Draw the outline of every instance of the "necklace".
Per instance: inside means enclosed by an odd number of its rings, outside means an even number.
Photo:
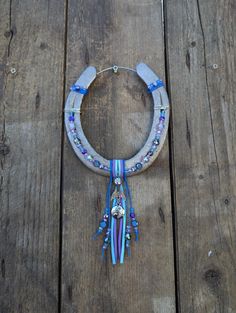
[[[104,256],[106,250],[110,247],[112,261],[113,265],[124,262],[125,250],[130,255],[131,234],[134,233],[135,242],[139,236],[139,226],[132,203],[132,199],[127,177],[140,173],[149,167],[157,157],[160,152],[165,140],[167,134],[169,118],[169,102],[167,94],[162,81],[146,64],[141,63],[136,66],[136,70],[127,67],[117,66],[116,65],[97,72],[95,67],[89,66],[82,73],[74,85],[71,86],[71,91],[68,96],[65,107],[65,125],[69,140],[77,156],[88,168],[97,173],[105,176],[109,176],[109,181],[106,196],[106,204],[103,215],[96,232],[94,238],[104,233],[104,238],[102,248],[102,255]],[[134,72],[142,79],[147,86],[147,91],[152,94],[154,105],[153,121],[150,133],[146,142],[140,151],[130,159],[126,160],[107,160],[95,151],[87,139],[82,129],[80,116],[83,97],[88,93],[88,88],[98,75],[110,70],[116,73],[120,70],[126,70]]]

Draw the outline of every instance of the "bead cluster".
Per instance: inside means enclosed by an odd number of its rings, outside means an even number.
[[[103,218],[104,219],[100,220],[99,226],[95,235],[95,237],[101,234],[103,234],[101,233],[105,230],[104,229],[108,227],[109,212],[109,208],[106,208],[104,213]]]
[[[88,93],[88,89],[81,86],[79,86],[75,84],[71,86],[70,89],[72,91],[85,95]]]
[[[126,169],[127,174],[128,173],[135,172],[141,170],[143,166],[143,164],[149,162],[150,159],[159,146],[160,142],[161,135],[165,126],[164,121],[165,123],[165,111],[163,108],[160,112],[159,122],[156,126],[156,131],[155,136],[153,140],[152,145],[150,149],[147,153],[146,155],[141,157],[140,162],[137,162],[133,167]],[[93,157],[92,155],[88,154],[87,150],[84,148],[78,136],[77,137],[76,128],[74,122],[75,118],[74,117],[74,112],[72,112],[69,116],[69,122],[70,132],[72,133],[73,141],[80,151],[89,162],[93,163],[94,167],[97,167],[106,171],[107,171],[111,170],[105,165],[101,164],[101,162]]]
[[[151,93],[157,89],[161,87],[164,87],[164,84],[162,80],[159,79],[149,85],[148,86],[148,93]]]
[[[150,159],[154,154],[158,147],[160,143],[160,138],[165,126],[165,110],[161,108],[160,113],[159,121],[156,127],[155,137],[153,138],[152,145],[146,155],[141,157],[139,162],[136,163],[133,167],[129,168],[126,169],[126,173],[130,173],[135,172],[141,170],[144,164],[149,162]],[[74,112],[71,112],[68,119],[69,119],[69,126],[73,139],[73,141],[77,147],[83,155],[85,159],[92,163],[94,167],[96,167],[109,172],[110,168],[103,164],[93,156],[89,154],[88,153],[88,152],[84,147],[81,141],[76,132],[76,128],[74,122],[75,118],[74,117]]]
[[[74,112],[71,112],[68,119],[69,121],[69,125],[71,136],[72,134],[73,141],[76,146],[80,151],[83,155],[85,159],[92,163],[94,167],[96,167],[107,171],[111,170],[107,166],[103,164],[93,156],[89,154],[88,153],[87,149],[85,149],[80,139],[77,134],[76,129],[76,127],[74,121],[75,121]]]
[[[165,126],[165,110],[163,109],[160,110],[160,115],[158,125],[157,123],[156,128],[155,137],[153,138],[152,145],[146,155],[141,157],[140,160],[140,162],[138,162],[132,167],[128,169],[126,169],[127,173],[135,172],[142,169],[144,163],[147,163],[153,155],[157,149],[160,143],[160,138]]]
[[[131,224],[132,225],[135,236],[135,241],[139,240],[138,239],[138,233],[139,235],[138,227],[139,223],[137,222],[134,210],[134,208],[130,208],[130,212]]]
[[[106,233],[103,243],[103,250],[107,250],[107,249],[109,246],[111,239],[111,230],[109,227],[106,232]]]

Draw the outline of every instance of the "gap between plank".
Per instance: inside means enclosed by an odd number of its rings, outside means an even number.
[[[173,241],[174,265],[175,290],[175,301],[176,313],[180,313],[181,312],[179,292],[179,269],[178,246],[178,225],[177,220],[176,201],[175,178],[174,152],[174,147],[172,143],[174,139],[173,132],[172,109],[170,115],[168,135],[169,151],[169,160],[170,178],[171,200],[172,221]],[[162,0],[163,24],[164,49],[165,70],[166,84],[166,88],[170,102],[170,108],[172,103],[171,98],[170,78],[168,56],[168,46],[167,25],[168,21],[167,16],[167,3],[166,5],[167,0]]]
[[[62,105],[61,113],[62,111],[61,122],[61,151],[60,174],[60,202],[59,225],[59,248],[58,255],[59,253],[58,264],[58,313],[61,313],[62,309],[62,254],[63,250],[62,252],[63,246],[62,248],[63,240],[63,175],[64,153],[64,114],[63,114],[66,92],[66,78],[67,56],[67,48],[68,26],[68,0],[64,0],[64,11],[65,9],[64,18],[64,51],[63,72]]]

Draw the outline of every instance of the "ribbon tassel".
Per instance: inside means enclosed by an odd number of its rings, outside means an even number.
[[[110,178],[107,190],[106,199],[106,207],[104,211],[103,219],[101,220],[97,231],[95,234],[95,238],[106,230],[102,250],[102,254],[103,256],[110,245],[112,264],[114,265],[118,263],[124,264],[125,252],[126,249],[129,257],[130,253],[131,231],[132,227],[135,235],[135,241],[138,240],[138,225],[132,205],[131,193],[128,184],[125,167],[125,160],[110,160]]]

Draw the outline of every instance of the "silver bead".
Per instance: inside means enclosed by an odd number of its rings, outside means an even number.
[[[119,219],[124,216],[125,212],[125,210],[122,206],[118,205],[117,205],[113,207],[111,211],[112,216],[117,219]]]
[[[120,177],[116,177],[114,180],[114,183],[117,185],[121,185],[121,178]]]

